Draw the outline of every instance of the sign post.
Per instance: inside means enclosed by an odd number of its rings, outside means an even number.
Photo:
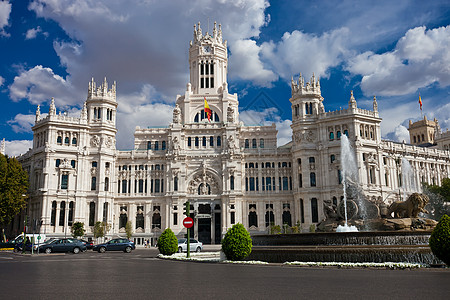
[[[185,213],[187,217],[183,220],[183,224],[187,229],[187,258],[190,258],[190,229],[193,225],[194,224],[193,220],[190,216],[190,202],[188,201],[184,204],[186,205],[185,209]]]

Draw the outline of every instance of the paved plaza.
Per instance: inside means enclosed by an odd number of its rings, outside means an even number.
[[[120,252],[100,254],[90,251],[76,255],[70,254],[24,255],[7,252],[0,252],[0,286],[3,299],[53,299],[57,298],[74,299],[261,299],[403,299],[447,299],[450,292],[450,269],[389,270],[381,269],[355,269],[292,267],[277,264],[265,265],[244,265],[190,262],[163,260],[156,258],[158,252],[156,248],[148,249],[140,248],[130,254]]]

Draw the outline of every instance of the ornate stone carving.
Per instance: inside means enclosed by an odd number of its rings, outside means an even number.
[[[230,106],[228,106],[227,111],[227,122],[232,123],[234,122],[234,109]]]
[[[91,147],[98,147],[100,144],[100,140],[99,136],[95,135],[91,138],[91,139],[90,143]]]
[[[391,216],[392,213],[394,213],[394,218],[412,218],[410,217],[416,218],[420,212],[429,213],[425,209],[425,207],[429,201],[429,197],[425,194],[413,193],[408,198],[406,201],[397,201],[391,204],[388,211],[388,216]]]
[[[181,110],[178,104],[176,104],[174,109],[173,112],[173,123],[176,124],[180,124],[181,122]]]
[[[195,175],[191,181],[190,182],[188,188],[188,193],[191,194],[198,194],[203,195],[214,194],[218,194],[219,192],[219,186],[217,182],[214,177],[210,174],[208,174],[206,168],[205,164],[203,164],[202,167],[202,172]]]

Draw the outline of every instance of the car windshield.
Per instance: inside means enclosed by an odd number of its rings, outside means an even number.
[[[186,242],[186,239],[182,238],[184,239],[179,239],[178,242],[178,244],[182,244]]]

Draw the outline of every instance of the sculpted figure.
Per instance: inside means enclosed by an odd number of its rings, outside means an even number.
[[[336,205],[333,204],[331,200],[324,200],[323,202],[324,208],[324,212],[327,220],[328,219],[336,219],[338,218],[337,209]]]
[[[408,198],[406,201],[398,201],[391,204],[388,211],[388,216],[391,216],[392,213],[394,213],[394,218],[416,218],[420,212],[429,213],[425,209],[426,204],[429,202],[429,198],[425,194],[413,193]]]
[[[181,110],[178,104],[176,104],[174,109],[173,112],[173,123],[177,124],[181,123]]]
[[[230,106],[228,106],[227,111],[227,122],[232,123],[234,122],[234,109]]]

